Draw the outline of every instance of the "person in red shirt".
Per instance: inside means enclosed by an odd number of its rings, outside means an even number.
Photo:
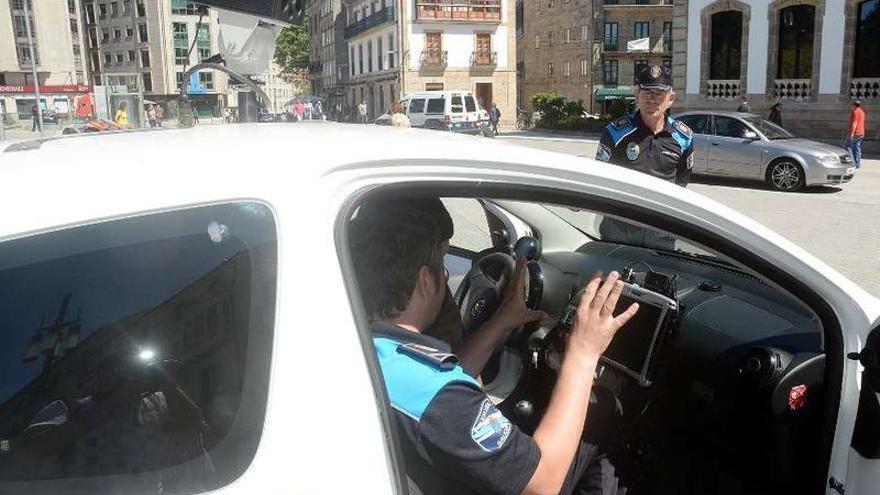
[[[861,144],[865,134],[865,125],[866,115],[859,100],[853,101],[853,108],[851,112],[846,142],[846,147],[850,149],[856,168],[860,168],[861,154],[862,156]]]

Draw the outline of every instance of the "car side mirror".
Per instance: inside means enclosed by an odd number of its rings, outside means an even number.
[[[758,135],[754,131],[748,130],[743,133],[743,138],[749,140],[753,141],[758,139]]]

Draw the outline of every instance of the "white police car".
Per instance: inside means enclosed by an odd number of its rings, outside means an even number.
[[[617,443],[633,493],[784,493],[873,494],[880,485],[879,301],[806,252],[753,221],[698,194],[647,176],[584,159],[481,140],[411,129],[319,124],[309,126],[249,125],[75,136],[14,144],[0,154],[0,208],[0,493],[71,494],[221,493],[226,494],[407,493],[408,483],[348,254],[347,224],[363,199],[380,196],[439,196],[451,210],[456,230],[446,262],[469,324],[477,323],[498,285],[472,283],[501,276],[483,261],[486,253],[506,253],[521,238],[531,256],[529,303],[546,311],[551,319],[517,332],[496,355],[483,377],[487,392],[510,419],[528,431],[539,416],[564,348],[559,338],[573,293],[595,269],[624,271],[644,287],[676,300],[676,315],[661,326],[650,316],[609,355],[599,377],[587,429]],[[631,221],[658,235],[615,240],[602,235],[605,216]],[[286,151],[294,143],[308,143],[295,158]],[[652,244],[659,236],[673,243]]]

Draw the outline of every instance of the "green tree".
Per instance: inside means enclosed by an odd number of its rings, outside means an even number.
[[[275,61],[281,68],[283,78],[295,82],[304,87],[309,84],[310,42],[308,17],[306,16],[299,26],[284,28],[276,39]]]

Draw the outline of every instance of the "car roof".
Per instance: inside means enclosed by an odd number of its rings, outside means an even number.
[[[707,115],[722,116],[738,118],[757,116],[757,115],[750,113],[739,112],[727,110],[689,110],[684,112],[673,114],[674,117],[678,117],[690,115]]]
[[[417,97],[415,96],[424,97],[443,97],[455,94],[473,95],[470,91],[466,90],[439,90],[437,91],[424,91],[414,92],[406,95],[406,97]]]

